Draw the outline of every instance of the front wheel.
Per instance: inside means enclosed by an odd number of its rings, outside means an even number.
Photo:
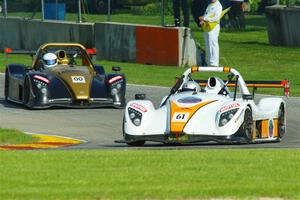
[[[248,107],[247,107],[244,114],[244,121],[242,125],[242,129],[244,138],[245,138],[247,143],[251,143],[253,138],[253,121],[252,112],[250,108]]]

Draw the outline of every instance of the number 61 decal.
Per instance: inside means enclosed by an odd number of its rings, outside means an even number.
[[[184,112],[176,112],[173,114],[172,121],[173,122],[186,122],[188,120],[189,114],[190,113]]]

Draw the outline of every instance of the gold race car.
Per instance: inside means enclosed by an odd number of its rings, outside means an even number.
[[[112,67],[113,73],[105,74],[103,66],[94,65],[86,48],[80,44],[70,43],[49,43],[41,46],[36,52],[31,66],[29,67],[22,64],[7,64],[5,74],[5,99],[8,101],[22,104],[31,109],[38,109],[56,106],[69,107],[110,107],[123,108],[125,105],[125,100],[126,80],[124,74],[116,73],[121,69],[118,67]],[[15,52],[10,49],[6,53],[30,53],[22,51]]]

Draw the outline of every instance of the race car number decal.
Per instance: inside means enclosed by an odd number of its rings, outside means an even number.
[[[85,79],[84,76],[71,76],[73,84],[74,83],[85,83]]]
[[[189,113],[187,112],[175,112],[172,119],[172,122],[187,122],[189,118]]]

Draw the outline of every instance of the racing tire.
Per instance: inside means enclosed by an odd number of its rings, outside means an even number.
[[[244,121],[242,125],[242,128],[243,136],[246,141],[246,143],[251,143],[253,139],[253,121],[252,112],[250,108],[248,106],[245,110],[244,117]]]
[[[285,109],[283,104],[281,104],[279,109],[278,116],[278,137],[277,141],[280,142],[285,134],[286,132],[286,124],[285,113]]]
[[[9,91],[9,78],[8,69],[6,69],[5,76],[5,90],[4,91],[5,101],[8,101]]]
[[[127,145],[132,146],[142,146],[146,143],[145,142],[144,140],[141,140],[132,142],[127,142],[126,141]]]
[[[30,86],[30,81],[28,77],[26,78],[25,79],[24,85],[23,98],[23,102],[24,106],[30,109],[33,109],[33,104],[31,100],[32,98],[32,94]]]

